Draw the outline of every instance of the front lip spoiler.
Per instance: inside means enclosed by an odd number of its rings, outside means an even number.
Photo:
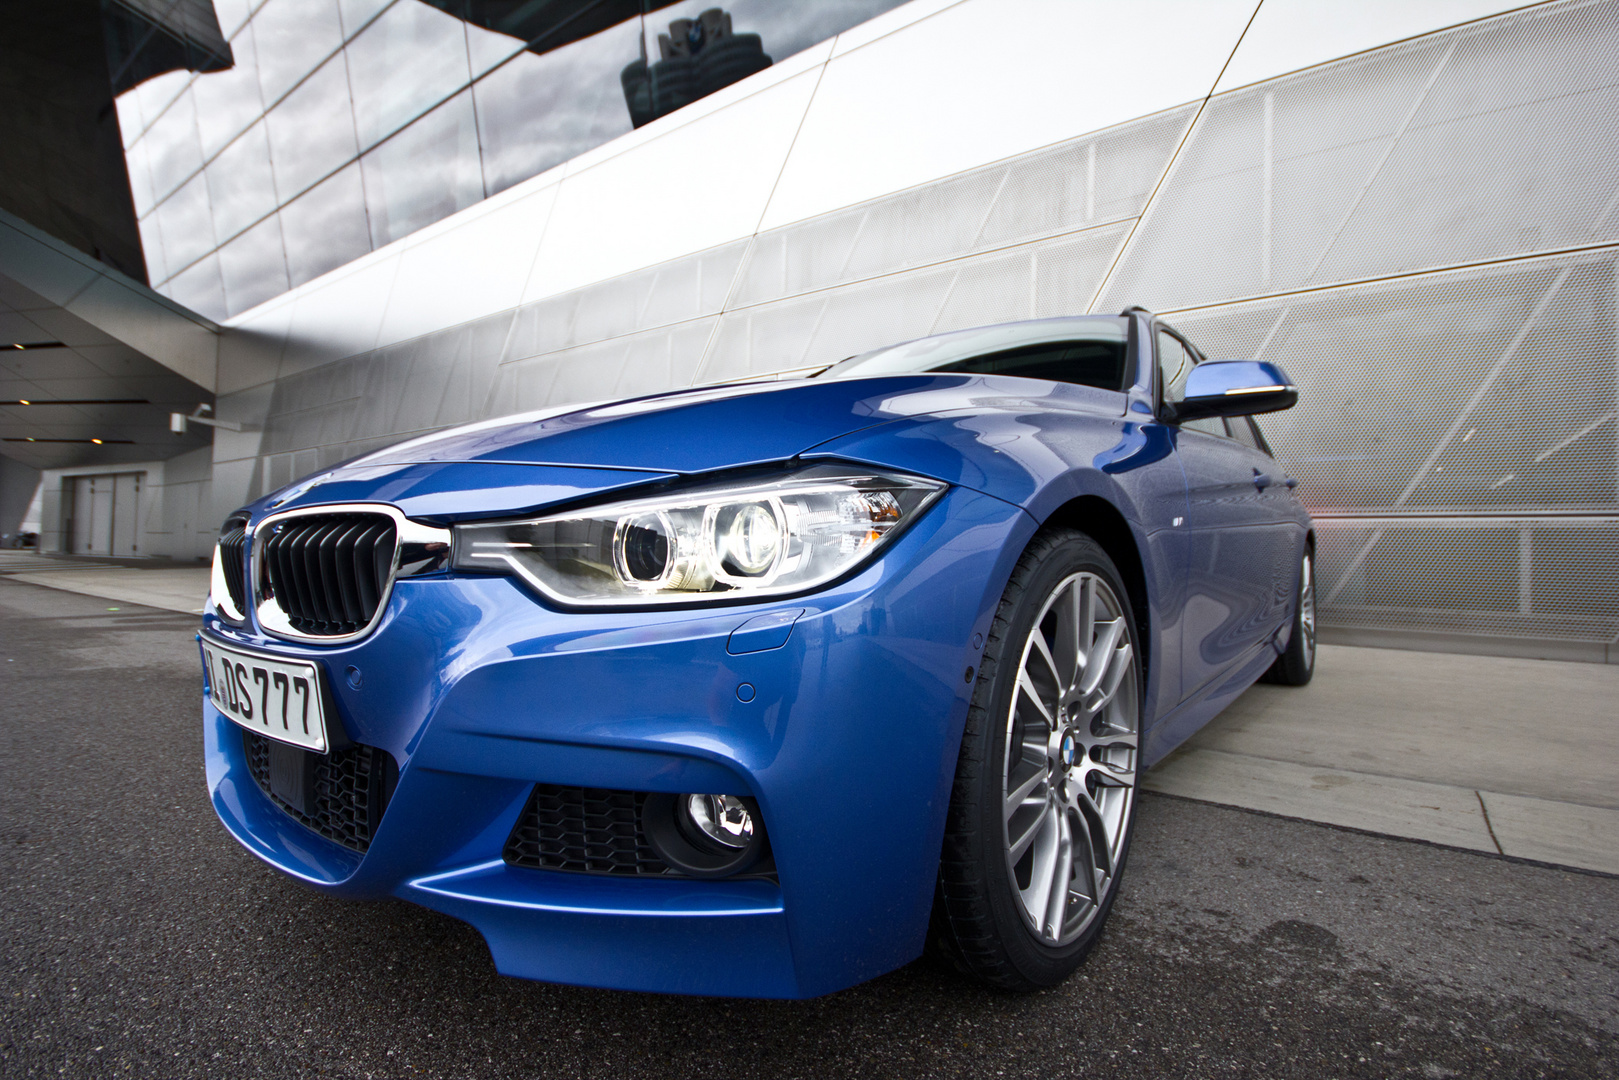
[[[681,918],[727,916],[780,916],[785,910],[778,889],[771,883],[749,878],[725,884],[742,888],[713,888],[715,882],[703,882],[707,889],[690,889],[691,878],[670,879],[686,898],[702,897],[702,904],[679,908],[656,903],[606,905],[598,902],[532,898],[533,890],[528,888],[529,897],[519,897],[511,886],[501,887],[506,876],[523,874],[512,881],[521,886],[529,874],[543,874],[545,883],[560,893],[570,888],[560,873],[537,870],[515,870],[499,859],[408,880],[400,891],[416,891],[450,899],[529,911],[619,917]],[[635,896],[652,900],[651,889],[623,890],[625,899]],[[593,881],[590,888],[579,890],[581,894],[602,891]]]

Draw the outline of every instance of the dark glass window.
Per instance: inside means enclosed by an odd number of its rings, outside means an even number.
[[[1268,456],[1271,451],[1262,436],[1255,421],[1251,417],[1240,416],[1227,418],[1226,422],[1232,438]]]
[[[1160,329],[1156,336],[1162,400],[1167,403],[1179,402],[1184,396],[1184,384],[1196,360],[1179,339]]]
[[[639,48],[639,23],[634,21],[609,28],[560,48],[538,53],[522,50],[474,84],[485,181],[491,195],[633,130],[617,75],[626,57],[635,56]],[[479,40],[497,36],[479,32]]]
[[[1050,380],[1118,392],[1126,389],[1130,381],[1126,360],[1127,332],[1123,318],[1089,317],[1042,323],[1011,324],[971,329],[908,342],[848,358],[823,372],[822,378],[861,378],[886,375],[937,372],[1005,375]],[[1055,340],[1028,340],[1044,336]]]
[[[1228,431],[1222,419],[1218,417],[1205,417],[1182,421],[1179,426],[1184,430],[1193,430],[1224,438],[1228,436]]]
[[[1109,340],[1078,340],[1031,345],[954,362],[936,367],[934,371],[1000,375],[1043,379],[1116,391],[1125,390],[1125,342]]]
[[[725,5],[709,0],[218,0],[177,4],[106,4],[116,17],[106,42],[139,227],[153,286],[178,297],[167,280],[219,252],[226,287],[187,287],[202,313],[218,318],[248,302],[268,299],[282,279],[295,285],[555,166],[898,6],[904,0],[735,0]],[[280,217],[281,254],[274,251],[277,229],[260,223]]]

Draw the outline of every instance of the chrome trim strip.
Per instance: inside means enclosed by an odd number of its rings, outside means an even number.
[[[1223,392],[1225,396],[1262,393],[1296,391],[1297,387],[1293,385],[1264,385],[1266,386],[1243,387],[1228,389]]]
[[[251,526],[248,531],[250,554],[248,586],[256,620],[260,629],[270,636],[294,642],[325,645],[345,644],[366,637],[381,619],[387,608],[397,578],[434,572],[448,567],[451,541],[451,531],[409,520],[397,507],[382,503],[342,503],[302,507],[270,514]],[[294,629],[278,602],[260,595],[263,579],[262,546],[255,541],[261,530],[298,517],[333,515],[338,514],[370,514],[391,518],[396,528],[395,548],[389,573],[370,621],[358,631],[343,635],[310,635]]]

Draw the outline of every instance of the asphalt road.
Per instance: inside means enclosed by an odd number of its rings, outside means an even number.
[[[227,837],[205,798],[198,727],[198,673],[192,619],[0,580],[0,1076],[9,1077],[791,1077],[1342,1077],[1619,1076],[1619,881],[1147,795],[1123,894],[1103,940],[1077,978],[1053,991],[1018,997],[988,993],[926,960],[852,990],[805,1003],[666,998],[538,984],[496,976],[480,937],[463,923],[401,903],[351,903],[314,894],[262,866]]]

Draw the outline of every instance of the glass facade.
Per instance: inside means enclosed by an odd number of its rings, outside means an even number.
[[[171,59],[142,57],[142,44],[109,39],[115,71],[161,71],[121,90],[116,101],[149,279],[157,290],[211,318],[234,315],[893,8],[903,0],[826,0],[812,4],[735,0],[722,10],[705,0],[577,0],[548,3],[466,0],[214,0],[213,12],[228,50],[213,48],[207,70],[161,70]]]

